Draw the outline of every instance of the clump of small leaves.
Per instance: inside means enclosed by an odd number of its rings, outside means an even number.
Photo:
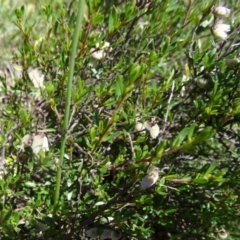
[[[36,17],[41,17],[41,24],[36,26],[25,20],[25,7],[15,9],[14,23],[22,40],[14,54],[12,63],[17,69],[9,73],[5,67],[1,72],[1,97],[8,100],[1,104],[1,129],[0,230],[1,239],[190,239],[239,239],[239,186],[239,102],[239,46],[238,39],[239,17],[236,1],[226,6],[220,6],[214,1],[112,1],[86,0],[83,7],[79,8],[79,2],[64,3],[59,1],[40,7]],[[78,27],[79,12],[81,12],[82,26]],[[75,41],[76,28],[80,31],[80,37]],[[35,29],[41,29],[38,37]],[[73,51],[75,42],[77,51]]]

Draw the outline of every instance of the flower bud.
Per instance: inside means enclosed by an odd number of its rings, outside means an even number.
[[[44,133],[40,133],[38,134],[33,136],[33,141],[31,147],[34,154],[38,155],[38,154],[40,150],[43,150],[44,152],[49,151],[49,147],[48,140]]]
[[[228,236],[228,234],[224,228],[220,228],[222,229],[219,229],[218,234],[219,238],[222,239],[226,239]]]
[[[226,61],[225,61],[227,66],[230,68],[235,68],[239,66],[240,64],[240,60],[236,58],[232,58],[234,59],[226,59]]]
[[[215,16],[220,17],[229,17],[231,10],[223,6],[219,6],[215,8],[214,7],[213,13]]]
[[[206,87],[207,83],[207,81],[208,80],[204,79],[201,78],[197,80],[197,86],[202,89]]]
[[[153,125],[149,131],[151,136],[153,139],[157,138],[157,137],[159,134],[160,130],[158,125],[156,124],[154,125]]]
[[[144,124],[140,122],[136,122],[135,125],[135,130],[137,131],[139,131],[146,132],[142,130],[145,130],[145,128]]]
[[[144,190],[150,187],[155,184],[159,177],[159,168],[155,167],[154,168],[151,172],[150,172],[142,179],[141,184],[141,188]]]
[[[21,150],[22,149],[23,151],[24,148],[29,147],[31,146],[33,139],[32,135],[28,134],[26,135],[22,138]]]
[[[217,23],[214,27],[213,29],[213,33],[215,37],[222,40],[226,40],[228,36],[227,32],[229,32],[231,30],[230,25],[221,23]]]

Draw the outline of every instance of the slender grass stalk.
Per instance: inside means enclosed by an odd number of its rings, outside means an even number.
[[[72,86],[72,82],[74,70],[75,60],[78,42],[82,23],[83,15],[84,4],[84,0],[79,0],[78,3],[78,12],[76,25],[74,33],[70,59],[69,74],[68,78],[67,91],[65,107],[64,121],[63,126],[63,135],[61,144],[60,155],[60,160],[59,165],[57,169],[56,182],[56,186],[54,198],[54,204],[56,205],[58,201],[60,192],[60,188],[62,169],[64,155],[65,151],[65,147],[67,135],[67,130],[69,122],[70,105],[71,101]]]

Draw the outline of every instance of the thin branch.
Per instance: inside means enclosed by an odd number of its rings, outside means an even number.
[[[128,135],[131,148],[132,154],[133,155],[132,158],[135,159],[136,157],[135,151],[133,145],[132,139],[130,133],[127,133]]]

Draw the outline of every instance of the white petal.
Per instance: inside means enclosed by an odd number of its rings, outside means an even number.
[[[228,234],[224,228],[221,228],[218,233],[219,238],[222,239],[226,239],[228,236]]]
[[[44,151],[49,151],[48,140],[46,136],[44,135],[38,134],[33,137],[33,141],[31,146],[33,153],[37,155],[41,149]]]
[[[219,28],[215,28],[213,31],[214,36],[219,39],[224,40],[226,40],[228,36],[228,34],[226,32]]]
[[[151,127],[150,123],[146,121],[144,122],[144,126],[149,132],[151,128]]]
[[[230,14],[231,10],[223,6],[219,6],[215,8],[213,13],[217,16],[220,17],[228,17]]]
[[[155,184],[159,177],[158,171],[160,170],[158,168],[154,168],[153,171],[152,171],[149,173],[142,179],[141,184],[141,188],[145,190],[145,189],[150,187],[154,184]]]
[[[135,126],[135,130],[138,131],[143,131],[145,128],[144,124],[143,124],[140,122],[136,122]]]
[[[46,136],[43,137],[43,142],[42,149],[45,151],[49,151],[49,147],[48,140]]]
[[[23,150],[23,148],[31,146],[32,142],[33,138],[32,140],[32,135],[28,134],[26,135],[22,138],[21,150],[22,148]]]
[[[42,148],[43,142],[43,138],[39,135],[35,135],[33,139],[32,145],[31,147],[34,154],[38,154],[38,153]]]
[[[110,43],[109,42],[105,42],[98,51],[96,51],[91,54],[93,58],[94,57],[96,59],[100,60],[104,58],[106,55],[106,51],[105,53],[104,49],[108,49],[110,45]],[[93,51],[99,48],[100,44],[98,43],[97,42],[96,47],[95,49],[91,49],[91,51]],[[108,50],[111,51],[111,48]]]
[[[157,137],[159,134],[160,130],[158,125],[156,123],[155,125],[151,127],[150,132],[150,134],[153,139],[157,138]]]
[[[110,43],[106,41],[102,47],[100,48],[103,49],[109,48],[110,44]]]
[[[43,88],[44,86],[44,76],[41,71],[36,68],[32,68],[28,70],[28,75],[34,86],[34,87],[39,88]]]
[[[220,39],[222,40],[226,40],[228,36],[227,33],[228,32],[232,29],[231,28],[229,24],[218,23],[214,26],[213,33],[215,37]]]
[[[96,59],[100,60],[104,58],[105,56],[105,52],[103,50],[99,50],[97,51],[96,51],[91,54],[93,58],[94,57]]]
[[[228,32],[232,29],[231,28],[229,24],[218,23],[220,24],[217,24],[216,28],[223,30],[222,31]]]

